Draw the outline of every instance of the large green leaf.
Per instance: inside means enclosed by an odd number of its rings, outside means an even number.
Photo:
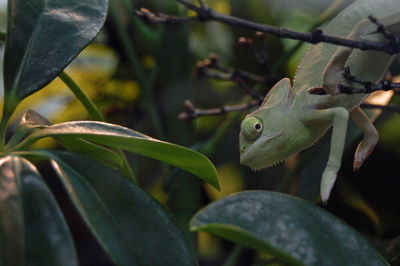
[[[83,48],[87,46],[98,33],[104,22],[107,12],[107,0],[8,0],[8,21],[4,67],[4,78],[5,88],[6,110],[10,112],[20,100],[45,86],[59,74]]]
[[[53,265],[68,266],[78,265],[73,241],[66,223],[62,214],[53,196],[41,178],[35,167],[28,161],[24,158],[13,156],[9,156],[1,159],[0,164],[1,183],[0,196],[0,217],[1,223],[0,256],[1,260],[0,265]]]
[[[363,238],[355,231],[339,219],[315,205],[309,202],[290,196],[281,193],[261,191],[250,191],[236,194],[215,202],[211,204],[194,216],[191,222],[191,230],[205,231],[233,241],[268,253],[292,265],[388,265],[376,250]]]
[[[105,164],[119,169],[122,165],[122,160],[120,156],[114,152],[104,147],[89,142],[78,137],[66,137],[68,138],[61,137],[57,137],[57,142],[63,146],[68,150],[81,153],[89,157],[97,160]],[[6,150],[7,151],[13,150],[14,146],[18,145],[21,140],[36,129],[40,128],[44,128],[50,126],[51,124],[48,120],[35,111],[33,110],[27,110],[23,115],[18,126],[15,131],[9,142],[7,143]]]
[[[62,181],[71,199],[92,232],[111,259],[117,265],[197,265],[195,256],[184,234],[166,210],[155,200],[137,186],[123,177],[120,173],[97,162],[88,158],[68,152],[56,152],[37,151],[30,153],[50,158],[53,166]]]
[[[69,137],[67,138],[61,137],[57,137],[56,139],[58,143],[68,150],[74,152],[80,153],[85,155],[91,158],[99,161],[104,164],[114,168],[120,169],[122,166],[122,160],[120,156],[116,153],[108,149],[85,140],[78,138],[73,138]]]
[[[63,136],[79,137],[102,145],[106,145],[115,148],[120,148],[165,162],[185,170],[195,175],[204,180],[219,190],[219,187],[216,170],[212,163],[203,155],[191,149],[174,144],[158,140],[121,126],[101,122],[89,121],[76,121],[57,124],[36,131],[26,138],[16,149],[23,149],[37,140],[41,138],[52,136],[53,137]]]
[[[23,265],[24,261],[25,241],[23,223],[23,209],[20,198],[18,181],[13,170],[13,164],[10,156],[5,158],[1,158],[0,163],[0,265]]]

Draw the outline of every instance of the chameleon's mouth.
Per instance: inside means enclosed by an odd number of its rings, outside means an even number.
[[[240,156],[240,163],[246,165],[250,166],[252,157],[252,154],[251,154],[254,149],[260,145],[264,145],[271,140],[276,137],[282,134],[283,132],[284,131],[280,131],[275,133],[274,133],[261,137],[246,149]]]
[[[275,166],[287,160],[289,158],[283,158],[285,159],[281,159],[274,162],[270,163],[269,164],[258,167],[252,167],[250,168],[254,171],[258,171]]]

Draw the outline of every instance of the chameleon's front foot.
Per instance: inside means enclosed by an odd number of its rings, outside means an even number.
[[[336,179],[336,175],[340,168],[341,161],[343,153],[349,113],[345,108],[341,107],[334,107],[329,109],[317,110],[309,114],[305,117],[305,121],[318,123],[325,122],[332,122],[332,133],[329,157],[327,163],[327,165],[324,171],[321,182],[321,197],[324,204],[326,204],[333,186]]]
[[[321,182],[320,191],[322,201],[324,205],[326,205],[330,195],[332,189],[334,184],[337,177],[337,172],[327,167],[324,171]]]

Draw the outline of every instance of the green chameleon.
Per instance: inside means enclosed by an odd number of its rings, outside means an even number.
[[[257,170],[272,166],[305,149],[316,143],[327,130],[332,126],[332,133],[329,157],[322,177],[320,190],[322,201],[327,202],[341,164],[349,115],[363,132],[363,137],[356,150],[353,164],[354,170],[359,169],[376,144],[379,138],[377,131],[359,106],[369,94],[338,94],[338,84],[355,87],[360,86],[344,79],[343,72],[347,65],[354,75],[373,82],[381,81],[385,75],[394,57],[381,52],[356,50],[346,47],[339,47],[329,44],[321,43],[310,47],[301,62],[296,73],[293,86],[288,78],[282,79],[268,92],[259,109],[246,116],[241,125],[240,139],[240,163]],[[377,25],[371,22],[368,16],[373,16],[388,32],[399,37],[400,29],[400,0],[358,0],[342,12],[323,29],[325,34],[345,37],[356,40],[365,39],[375,41],[388,42],[387,38],[377,31]],[[321,88],[327,94],[321,95],[311,94],[309,89]]]

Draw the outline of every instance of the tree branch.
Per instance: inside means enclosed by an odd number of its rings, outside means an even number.
[[[189,17],[182,17],[172,16],[160,13],[159,14],[155,14],[144,8],[140,8],[142,9],[136,10],[135,14],[147,23],[154,23],[175,24],[184,24],[193,21],[197,21],[198,17],[197,16]]]
[[[186,7],[196,12],[197,16],[182,18],[173,17],[161,14],[155,15],[146,10],[140,14],[153,22],[176,23],[183,23],[195,21],[217,21],[231,25],[248,28],[257,31],[257,37],[260,41],[264,40],[264,33],[272,34],[278,37],[295,39],[315,44],[316,43],[323,42],[346,46],[363,50],[376,50],[391,54],[400,52],[400,37],[395,36],[389,32],[374,18],[370,16],[369,18],[377,27],[377,32],[382,34],[389,42],[376,42],[365,40],[359,41],[351,40],[334,36],[325,35],[322,30],[318,29],[307,33],[301,33],[288,30],[283,28],[266,25],[222,14],[215,11],[205,4],[202,0],[198,0],[199,6],[197,6],[184,0],[176,0]],[[188,99],[184,104],[184,111],[179,116],[180,119],[190,120],[201,116],[220,115],[234,111],[238,111],[251,109],[260,105],[264,98],[244,82],[246,81],[267,83],[273,79],[268,73],[263,77],[238,69],[235,70],[219,65],[218,58],[215,54],[211,54],[208,59],[202,61],[197,64],[197,76],[237,82],[247,95],[248,94],[254,99],[245,104],[230,105],[209,109],[203,109],[197,108]],[[395,83],[385,80],[376,84],[366,81],[352,75],[347,67],[343,75],[347,80],[362,85],[362,88],[356,88],[348,86],[339,85],[340,93],[352,94],[359,93],[369,93],[379,90],[391,90],[400,87],[400,83]],[[252,39],[241,37],[238,42],[242,47],[246,47],[257,60],[263,68],[268,70],[267,57],[263,46],[259,51],[255,48]],[[367,108],[377,108],[387,111],[400,112],[400,106],[386,106],[366,104],[360,106]],[[309,91],[313,94],[326,94],[321,86]]]
[[[245,83],[243,79],[238,77],[238,78],[235,79],[236,81],[246,94],[250,95],[251,97],[259,102],[259,104],[263,102],[264,97],[251,88]]]
[[[376,84],[366,81],[364,87],[360,88],[356,88],[348,86],[343,85],[339,85],[339,91],[340,93],[349,94],[368,93],[372,93],[372,92],[381,90],[386,91],[395,89],[400,88],[400,83],[394,83],[387,80],[384,80]]]
[[[387,30],[384,26],[385,25],[380,24],[378,20],[374,17],[372,16],[368,16],[369,20],[377,26],[377,32],[381,34],[387,39],[394,45],[399,44],[400,42],[400,37],[398,36],[396,36],[389,32]]]
[[[247,102],[249,103],[234,105],[226,105],[222,107],[208,109],[204,109],[196,108],[191,101],[187,100],[184,103],[184,112],[183,112],[179,115],[179,119],[188,120],[196,119],[196,118],[204,116],[219,115],[223,115],[229,112],[238,111],[248,110],[258,106],[261,104],[258,100],[254,100]]]
[[[339,85],[339,89],[340,93],[350,94],[363,93],[371,93],[375,91],[382,90],[384,91],[391,90],[398,88],[400,88],[400,83],[394,83],[389,80],[384,80],[376,84],[369,81],[364,80],[359,77],[352,75],[349,67],[346,67],[344,72],[343,75],[344,76],[346,80],[359,84],[364,86],[361,88],[354,88],[349,86]]]
[[[400,106],[396,105],[379,105],[363,103],[363,104],[360,105],[360,107],[372,109],[381,109],[382,111],[386,111],[391,112],[400,113]]]
[[[394,83],[387,79],[382,81],[378,83],[374,83],[369,81],[364,80],[359,77],[352,75],[349,67],[346,67],[343,73],[344,78],[348,81],[358,84],[362,85],[364,87],[357,88],[350,86],[339,84],[339,93],[350,94],[370,93],[381,90],[384,91],[400,89],[400,83]],[[309,90],[309,93],[319,95],[324,95],[326,94],[325,90],[321,87],[316,87]]]
[[[230,69],[219,64],[218,55],[211,53],[209,58],[197,63],[197,76],[204,77],[213,78],[226,81],[235,81],[241,89],[248,95],[254,99],[244,104],[232,105],[227,105],[220,107],[208,109],[204,109],[196,108],[192,102],[187,99],[184,103],[184,111],[179,116],[180,119],[187,120],[191,120],[202,116],[221,115],[225,114],[229,112],[248,110],[258,106],[262,103],[264,97],[251,88],[246,82],[247,81],[258,83],[266,83],[266,81],[271,79],[266,78],[250,73],[246,71],[237,69],[235,70]]]
[[[264,83],[268,82],[272,78],[266,78],[249,72],[245,70],[239,69],[233,69],[220,65],[218,61],[218,56],[212,53],[209,58],[204,60],[197,63],[196,67],[197,67],[196,71],[199,77],[203,77],[203,76],[216,79],[228,81],[234,81],[238,78],[249,81],[255,82]]]
[[[372,50],[381,51],[390,54],[400,53],[400,38],[391,39],[387,42],[378,42],[366,40],[353,40],[324,34],[322,30],[318,29],[304,33],[294,31],[279,27],[258,23],[217,12],[200,0],[200,7],[184,0],[176,0],[189,9],[196,12],[197,16],[193,17],[181,18],[171,17],[167,15],[160,14],[156,15],[147,13],[143,14],[151,21],[156,22],[164,22],[169,23],[179,21],[179,23],[183,23],[195,21],[218,21],[229,25],[241,27],[259,32],[263,32],[282,38],[286,38],[298,40],[314,44],[321,43],[321,42],[350,47],[362,50]],[[379,24],[376,23],[378,28],[379,30]],[[157,17],[161,17],[163,19],[158,19]]]
[[[269,68],[267,62],[267,56],[265,50],[263,46],[258,49],[254,46],[253,40],[250,38],[240,37],[238,41],[239,44],[243,47],[247,48],[249,51],[261,66],[269,72]],[[263,41],[264,37],[263,39],[264,34],[260,32],[256,33],[257,38],[261,41]]]

